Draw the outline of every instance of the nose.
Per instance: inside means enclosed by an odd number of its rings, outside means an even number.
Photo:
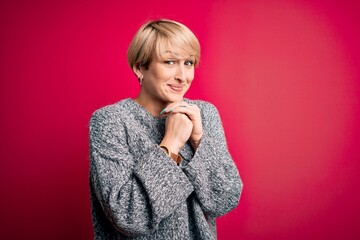
[[[181,82],[187,81],[186,80],[186,70],[184,65],[183,64],[179,64],[176,71],[175,78],[177,80]]]

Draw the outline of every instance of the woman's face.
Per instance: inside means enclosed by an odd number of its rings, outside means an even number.
[[[161,58],[157,57],[154,58],[147,69],[141,68],[143,79],[141,92],[146,96],[149,101],[164,103],[169,103],[183,100],[184,95],[189,88],[194,78],[194,68],[195,58],[194,56],[179,54],[175,51],[168,51],[162,54]],[[186,56],[184,57],[177,57],[179,56]]]

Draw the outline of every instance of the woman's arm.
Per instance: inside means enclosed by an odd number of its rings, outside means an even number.
[[[204,212],[216,217],[223,215],[237,206],[240,196],[242,188],[242,183],[236,167],[228,151],[225,136],[220,117],[216,108],[212,105],[207,103],[201,108],[203,121],[204,134],[192,159],[183,169],[184,173],[186,174],[193,185],[196,196]]]
[[[99,110],[93,114],[90,123],[90,173],[91,181],[97,197],[102,206],[103,210],[116,229],[126,235],[131,236],[136,236],[145,235],[156,229],[160,221],[170,215],[193,191],[193,187],[186,176],[181,170],[164,152],[158,145],[154,144],[154,147],[140,159],[135,159],[130,152],[127,142],[127,135],[123,123],[105,111]]]

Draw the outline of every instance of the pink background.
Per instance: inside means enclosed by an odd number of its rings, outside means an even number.
[[[149,18],[164,17],[182,21],[196,33],[202,45],[202,61],[196,73],[196,78],[187,97],[208,100],[217,106],[222,117],[230,149],[245,185],[240,204],[234,211],[218,219],[218,240],[247,239],[360,239],[360,81],[360,29],[360,4],[356,1],[285,0],[281,1],[238,1],[234,0],[200,1],[81,1],[26,1],[2,0],[0,4],[0,102],[1,106],[0,131],[0,189],[1,239],[92,239],[92,233],[88,181],[88,120],[95,109],[127,97],[135,97],[139,89],[138,83],[126,62],[126,49],[133,35],[142,22]]]

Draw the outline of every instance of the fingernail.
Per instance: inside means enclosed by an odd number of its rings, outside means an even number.
[[[165,113],[167,110],[167,108],[164,108],[160,113],[160,115]]]

